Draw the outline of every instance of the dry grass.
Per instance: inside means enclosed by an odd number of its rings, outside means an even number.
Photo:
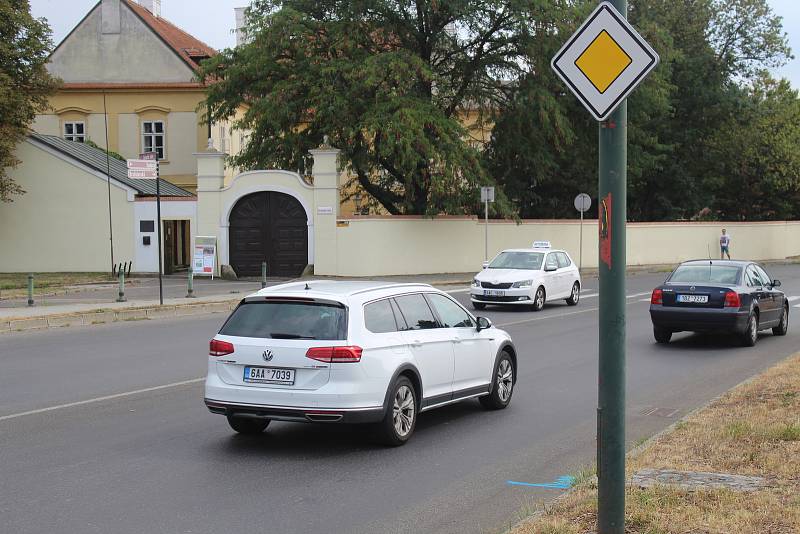
[[[691,492],[664,487],[644,489],[628,487],[626,506],[626,533],[631,534],[767,534],[800,533],[800,353],[767,371],[754,380],[735,389],[675,427],[674,431],[662,437],[628,462],[628,475],[644,468],[702,471],[761,476],[768,479],[770,487],[751,493],[737,493],[727,490],[715,490]],[[519,526],[511,534],[583,534],[596,531],[597,488],[588,480],[546,510],[538,519]]]
[[[34,273],[34,294],[41,294],[45,292],[50,292],[63,288],[82,284],[103,282],[112,283],[117,280],[108,273]],[[27,279],[28,273],[0,273],[0,295],[4,298],[22,297],[27,295]]]

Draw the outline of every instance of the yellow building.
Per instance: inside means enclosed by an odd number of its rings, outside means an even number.
[[[79,142],[88,140],[128,158],[134,158],[143,152],[154,151],[158,153],[162,177],[190,191],[196,190],[196,163],[193,154],[206,148],[209,137],[216,132],[202,122],[203,114],[199,109],[204,97],[204,86],[195,80],[195,73],[201,61],[216,54],[215,50],[160,16],[160,0],[100,0],[54,50],[49,61],[48,70],[63,80],[63,86],[50,100],[50,110],[36,118],[33,128],[36,132]],[[219,131],[224,132],[225,126],[218,126]]]

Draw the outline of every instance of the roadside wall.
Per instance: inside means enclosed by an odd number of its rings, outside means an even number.
[[[347,276],[369,276],[479,271],[484,258],[484,224],[475,217],[443,217],[435,219],[416,217],[356,217],[338,221],[336,231],[336,265],[315,265],[315,274]],[[719,257],[718,239],[722,227],[726,228],[731,236],[731,257],[760,260],[784,258],[800,254],[800,221],[794,222],[724,222],[628,223],[627,228],[627,265],[669,264],[693,258]],[[529,247],[534,240],[550,240],[554,247],[566,249],[575,261],[579,262],[580,221],[556,221],[526,220],[520,224],[504,221],[489,221],[489,258],[505,248]],[[597,220],[585,220],[583,230],[583,267],[597,267]]]

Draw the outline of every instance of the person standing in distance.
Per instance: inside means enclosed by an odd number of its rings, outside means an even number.
[[[729,261],[731,258],[729,251],[730,243],[731,239],[729,235],[726,233],[726,229],[722,228],[722,234],[719,239],[721,254],[720,252],[721,259],[725,259],[726,254]]]

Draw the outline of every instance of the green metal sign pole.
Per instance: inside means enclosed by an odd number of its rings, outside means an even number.
[[[599,128],[599,189],[600,231],[599,294],[599,387],[598,410],[598,534],[624,534],[625,488],[625,348],[626,305],[625,288],[626,252],[627,108],[626,98]],[[611,0],[612,4],[624,18],[627,13],[627,0]]]

